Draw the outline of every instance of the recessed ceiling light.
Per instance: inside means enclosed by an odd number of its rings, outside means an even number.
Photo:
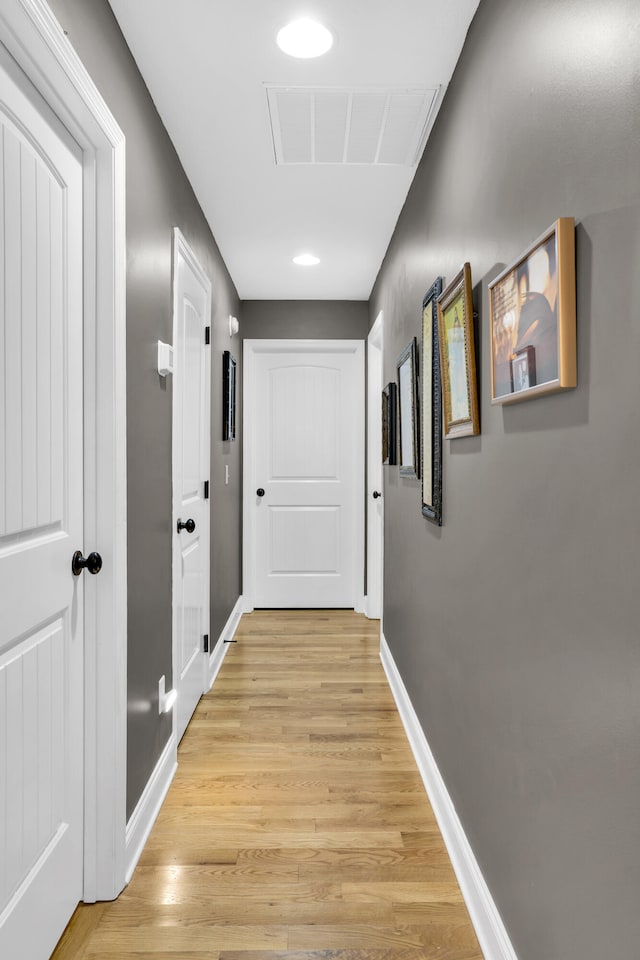
[[[277,33],[277,45],[288,55],[299,58],[314,58],[325,54],[331,47],[333,43],[333,35],[320,23],[307,19],[292,21]]]
[[[306,253],[297,256],[293,258],[293,262],[298,265],[307,266],[312,266],[316,265],[320,262],[319,258],[318,258],[311,254]]]

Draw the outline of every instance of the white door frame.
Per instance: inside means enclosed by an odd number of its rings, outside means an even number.
[[[179,669],[177,610],[176,603],[176,583],[181,574],[181,556],[175,526],[178,505],[176,499],[177,480],[180,475],[176,456],[178,431],[183,424],[178,422],[175,388],[177,383],[174,377],[172,420],[172,476],[173,480],[172,505],[172,658],[173,686],[176,687]],[[173,227],[173,274],[172,278],[173,300],[173,327],[174,371],[180,361],[176,352],[178,347],[178,314],[179,308],[177,274],[178,257],[182,258],[199,280],[207,294],[205,312],[207,325],[211,320],[212,284],[180,229]],[[202,477],[201,481],[210,480],[211,432],[211,345],[205,351],[205,376],[203,406],[201,421],[202,429],[200,440],[204,451],[203,460],[207,465],[207,475]],[[201,534],[202,547],[207,566],[205,575],[203,633],[210,634],[210,612],[209,608],[211,563],[210,558],[210,499],[206,499],[206,528]],[[201,649],[201,693],[208,689],[208,655],[204,651],[204,644]],[[178,705],[173,708],[173,736],[178,745]],[[201,347],[205,348],[204,335]]]
[[[255,590],[255,541],[250,507],[255,501],[253,486],[255,470],[255,444],[253,437],[252,413],[255,406],[255,386],[254,361],[258,353],[294,352],[304,346],[305,352],[327,353],[332,350],[343,351],[350,345],[359,357],[363,358],[365,342],[340,340],[248,339],[243,344],[243,572],[243,610],[250,613],[253,609]],[[354,507],[356,520],[353,580],[355,590],[354,609],[358,612],[364,612],[364,522],[364,475],[365,401],[364,394],[356,412],[356,431],[359,438],[355,461],[357,477],[354,481]]]
[[[104,564],[101,574],[85,582],[85,727],[84,900],[113,899],[124,887],[126,811],[126,721],[127,699],[126,539],[125,272],[125,138],[88,74],[44,0],[3,0],[0,10],[0,39],[29,79],[64,124],[83,150],[84,208],[84,357],[85,379],[84,412],[85,542],[77,547],[101,552]]]
[[[380,311],[369,333],[367,341],[367,505],[367,593],[365,599],[365,613],[369,619],[381,619],[382,613],[384,537],[384,498],[373,500],[374,491],[383,494],[382,443],[382,417],[381,413],[383,340],[383,312]]]

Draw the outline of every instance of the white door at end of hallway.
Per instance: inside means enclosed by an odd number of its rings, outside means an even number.
[[[245,577],[254,607],[362,607],[364,588],[364,342],[346,341],[247,341],[245,345],[245,433],[245,518],[247,525]]]
[[[83,603],[86,573],[73,576],[72,555],[83,548],[83,323],[82,294],[83,260],[83,172],[81,151],[0,44],[0,390],[0,956],[12,960],[47,960],[83,893]]]
[[[173,681],[177,693],[175,734],[179,743],[204,689],[206,664],[203,637],[208,633],[210,560],[209,555],[209,500],[205,493],[210,467],[210,402],[211,380],[210,347],[207,336],[211,312],[211,284],[181,233],[176,229],[174,233],[174,339],[175,361],[173,396]]]

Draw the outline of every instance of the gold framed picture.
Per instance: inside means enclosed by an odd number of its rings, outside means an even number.
[[[480,434],[480,426],[476,368],[474,326],[470,263],[465,263],[460,271],[439,297],[437,303],[443,402],[443,432],[445,439]]]
[[[576,326],[575,226],[573,218],[559,218],[514,262],[489,284],[491,348],[491,400],[493,404],[509,403],[571,388],[577,386]]]

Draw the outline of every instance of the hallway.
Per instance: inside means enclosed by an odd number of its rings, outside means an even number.
[[[258,611],[243,618],[212,691],[202,698],[180,747],[178,771],[130,885],[114,903],[79,906],[52,960],[341,960],[483,960],[379,659],[379,624],[349,611],[301,611]]]

